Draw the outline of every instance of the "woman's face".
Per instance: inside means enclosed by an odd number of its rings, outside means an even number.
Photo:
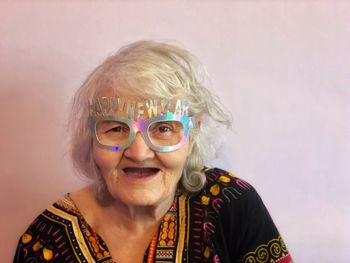
[[[183,171],[186,159],[190,152],[190,145],[189,138],[186,138],[185,142],[179,149],[169,152],[158,152],[153,150],[146,144],[142,134],[138,133],[128,148],[120,151],[112,151],[101,147],[93,140],[93,157],[106,183],[108,189],[113,198],[122,202],[127,205],[136,206],[156,206],[168,201],[172,200]]]

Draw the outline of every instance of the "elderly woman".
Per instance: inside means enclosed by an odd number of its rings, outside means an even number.
[[[217,100],[203,85],[199,79],[194,58],[185,50],[169,44],[150,41],[140,41],[124,47],[115,55],[110,57],[93,71],[75,95],[71,117],[72,133],[71,153],[74,164],[80,173],[91,179],[91,185],[72,193],[67,194],[37,217],[20,239],[15,257],[15,262],[114,262],[121,263],[156,262],[292,262],[286,247],[261,199],[250,184],[221,169],[204,167],[204,162],[210,149],[207,138],[215,139],[216,132],[210,133],[210,122],[230,126],[230,119]]]

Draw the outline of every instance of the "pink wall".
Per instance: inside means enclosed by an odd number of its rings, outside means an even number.
[[[216,164],[233,172],[253,183],[261,194],[294,257],[297,262],[350,262],[350,222],[349,166],[350,144],[350,54],[350,3],[343,1],[180,1],[61,1],[4,1],[0,3],[0,111],[2,119],[0,127],[0,224],[2,239],[0,246],[1,262],[11,262],[17,240],[35,216],[49,204],[67,192],[72,191],[83,184],[73,172],[67,156],[66,124],[69,99],[90,70],[123,44],[142,38],[175,39],[196,54],[207,67],[214,90],[235,116],[235,131],[230,133]]]

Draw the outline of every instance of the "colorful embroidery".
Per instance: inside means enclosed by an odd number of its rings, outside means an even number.
[[[109,257],[109,254],[100,244],[98,236],[94,231],[89,231],[89,227],[77,209],[68,195],[66,195],[64,199],[54,205],[50,207],[42,214],[48,218],[48,219],[64,226],[66,230],[66,235],[77,259],[79,258],[80,260],[90,262],[97,259],[103,261],[107,257]],[[63,242],[68,241],[64,239],[66,238],[61,238]],[[66,206],[61,206],[64,202]],[[85,235],[89,232],[90,236]]]
[[[157,243],[158,231],[153,237],[151,242],[149,246],[147,258],[147,263],[152,263],[153,261],[154,256],[155,252],[156,244]]]
[[[240,262],[249,263],[256,263],[256,262],[260,263],[265,262],[272,263],[291,262],[291,260],[284,242],[280,236],[277,238],[275,238],[269,241],[268,244],[263,244],[258,247],[254,252],[250,252],[246,254]]]
[[[215,246],[212,241],[212,237],[216,232],[217,218],[225,204],[225,202],[230,203],[232,198],[237,199],[242,194],[240,190],[248,190],[252,187],[248,183],[238,178],[233,174],[222,170],[216,169],[212,170],[206,169],[207,175],[208,185],[204,191],[199,197],[200,203],[202,207],[196,210],[195,217],[194,231],[195,231],[194,239],[198,240],[195,244],[199,245],[194,251],[200,252],[195,255],[196,260],[206,260],[203,262],[220,262],[219,256],[216,251]],[[203,236],[197,234],[201,231],[203,232]],[[199,205],[196,202],[194,206]]]
[[[159,237],[159,246],[165,247],[168,246],[174,247],[175,246],[176,238],[176,231],[175,233],[176,227],[176,214],[170,215],[169,216],[169,213],[164,217],[163,222],[161,225],[161,229]]]

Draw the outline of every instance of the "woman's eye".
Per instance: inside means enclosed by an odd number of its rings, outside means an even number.
[[[168,126],[161,126],[158,128],[159,132],[163,133],[172,131],[170,130],[172,129]]]
[[[117,127],[113,127],[106,131],[107,132],[111,132],[118,133],[123,132],[125,131],[125,127],[119,126],[115,126]]]
[[[129,127],[125,124],[120,122],[108,121],[103,121],[99,123],[98,124],[96,128],[98,133],[102,134],[115,134],[128,133],[129,131]]]
[[[164,140],[168,140],[172,138],[177,138],[182,135],[182,131],[183,131],[181,122],[175,121],[166,121],[162,122],[157,122],[153,124],[149,127],[148,132],[149,137],[153,140],[159,140],[157,139]]]
[[[121,132],[122,130],[122,128],[120,127],[115,127],[111,128],[110,130],[107,131],[110,132],[108,131],[116,132]]]

